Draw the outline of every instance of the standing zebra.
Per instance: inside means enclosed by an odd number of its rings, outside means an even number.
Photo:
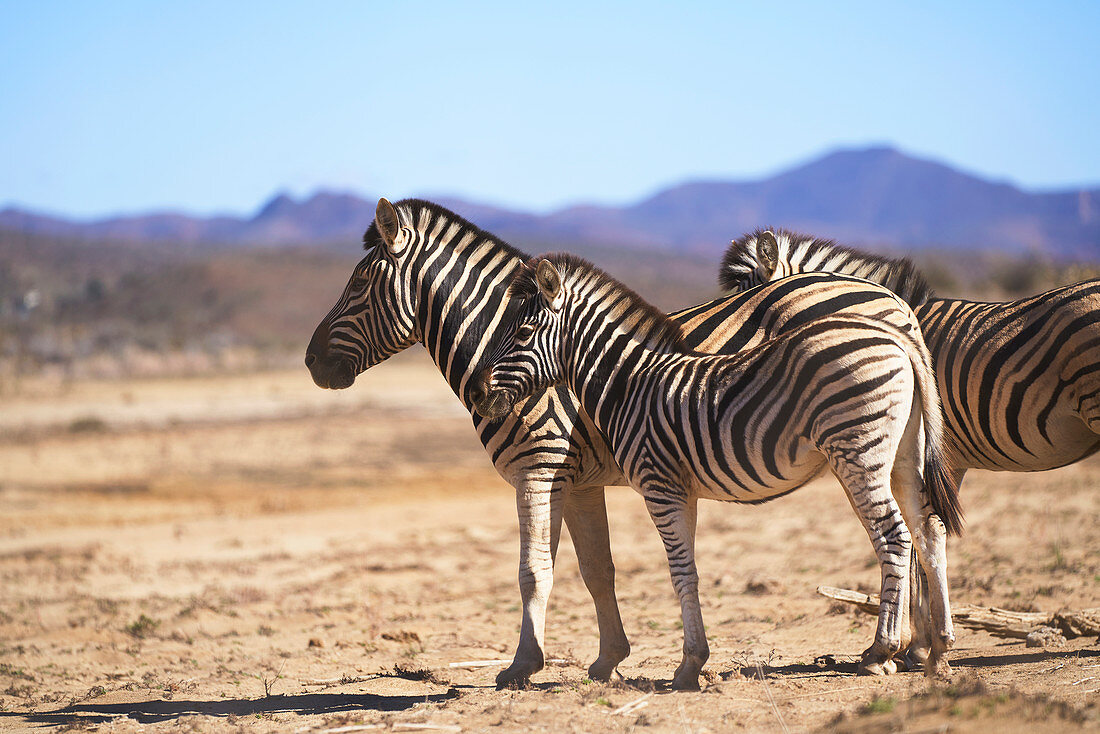
[[[630,651],[616,603],[603,486],[625,483],[604,439],[563,386],[520,403],[508,418],[493,424],[474,414],[465,390],[507,318],[506,285],[527,256],[440,206],[417,200],[400,201],[395,207],[383,198],[363,239],[366,252],[329,314],[320,322],[307,349],[306,363],[316,384],[326,388],[347,388],[358,374],[417,342],[423,343],[450,386],[471,412],[475,428],[500,475],[515,487],[520,535],[521,634],[513,663],[496,677],[499,686],[521,684],[544,666],[543,630],[562,518],[568,524],[585,583],[595,603],[601,651],[587,672],[592,679],[606,680]],[[913,313],[893,292],[861,280],[827,274],[810,274],[690,308],[672,316],[684,329],[686,343],[703,351],[733,353],[819,316],[836,313],[862,313],[916,328]]]
[[[957,533],[962,525],[956,498],[942,473],[940,412],[927,352],[917,330],[857,315],[823,317],[735,355],[700,355],[683,344],[680,326],[602,271],[572,255],[532,261],[514,276],[509,292],[519,306],[491,364],[470,388],[476,411],[491,420],[507,416],[516,402],[553,385],[566,384],[605,437],[631,486],[641,494],[664,542],[674,588],[680,600],[684,630],[684,655],[673,682],[674,689],[694,689],[709,653],[700,608],[694,550],[697,499],[760,503],[795,490],[828,466],[843,485],[874,546],[882,574],[881,604],[875,641],[862,655],[859,672],[879,674],[892,671],[893,657],[908,642],[909,575],[912,546],[928,579],[934,628],[929,672],[947,664],[942,655],[953,642],[946,572],[946,528]]]
[[[954,480],[958,485],[969,467],[1000,471],[1040,471],[1074,463],[1100,450],[1100,278],[1058,288],[1007,304],[937,298],[909,261],[882,258],[802,235],[779,230],[755,232],[733,242],[724,257],[719,282],[728,290],[742,289],[792,274],[815,271],[847,274],[880,283],[898,294],[914,307],[933,360],[949,438],[955,447]]]

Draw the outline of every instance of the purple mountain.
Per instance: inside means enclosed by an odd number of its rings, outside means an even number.
[[[1057,257],[1100,260],[1100,187],[1031,193],[1007,183],[989,181],[936,162],[914,158],[888,147],[838,151],[771,177],[750,181],[696,181],[668,188],[641,202],[623,207],[575,206],[542,216],[449,198],[435,199],[484,228],[520,245],[534,243],[567,247],[572,243],[670,249],[710,255],[720,253],[732,238],[760,226],[784,227],[855,244],[909,248],[938,247],[1044,252]],[[84,222],[45,216],[13,208],[0,211],[0,228],[81,238],[176,242],[205,245],[357,242],[373,215],[375,198],[323,191],[300,201],[279,193],[251,217],[193,217],[178,213],[157,213]]]

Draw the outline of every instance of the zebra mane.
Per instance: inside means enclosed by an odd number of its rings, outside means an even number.
[[[769,280],[776,269],[785,275],[803,272],[827,272],[854,276],[877,283],[896,293],[912,306],[921,304],[934,296],[932,289],[908,258],[887,258],[840,245],[832,240],[822,239],[781,229],[757,230],[733,241],[723,257],[719,277],[720,286],[725,290],[738,290],[749,280],[752,285]],[[758,242],[765,231],[772,231],[778,248],[778,262],[774,264],[763,262],[759,253]]]
[[[688,352],[692,351],[683,340],[683,332],[681,326],[669,318],[667,314],[650,304],[630,288],[587,260],[569,253],[552,253],[531,258],[515,273],[509,287],[509,296],[525,300],[539,296],[539,290],[536,280],[536,267],[542,259],[549,259],[561,275],[563,284],[569,286],[573,294],[590,294],[598,291],[601,300],[612,300],[611,295],[618,296],[614,300],[628,302],[629,313],[637,319],[630,329],[632,335],[651,346],[663,350]]]
[[[461,230],[472,233],[477,242],[490,241],[521,260],[526,260],[531,256],[519,250],[495,235],[482,229],[458,214],[441,205],[423,199],[409,198],[398,201],[393,204],[403,225],[410,226],[427,231],[433,230],[440,220],[446,223],[444,227],[457,225]],[[363,236],[363,250],[371,250],[383,242],[376,223],[373,219]],[[452,241],[461,241],[461,237],[454,237]]]

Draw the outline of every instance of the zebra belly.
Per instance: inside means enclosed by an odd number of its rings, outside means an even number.
[[[987,446],[989,456],[978,456],[969,450],[956,452],[962,457],[961,463],[966,467],[997,471],[1032,472],[1049,470],[1069,465],[1086,458],[1100,451],[1100,436],[1094,433],[1079,419],[1071,419],[1078,424],[1080,430],[1068,432],[1064,438],[1055,438],[1058,444],[1030,445],[1031,453],[1014,453],[1008,456]]]
[[[759,470],[752,472],[745,471],[743,466],[735,475],[717,476],[690,470],[691,480],[687,489],[696,498],[741,503],[762,503],[789,493],[804,485],[821,474],[827,466],[826,457],[816,450],[807,450],[798,456],[795,463],[782,462],[778,467],[779,475],[772,475]]]
[[[957,453],[965,466],[995,471],[1043,471],[1071,464],[1100,451],[1100,436],[1089,427],[1067,400],[1060,400],[1049,410],[1042,410],[1042,401],[1035,401],[1040,407],[1028,406],[1018,414],[1010,415],[1003,414],[996,420],[989,421],[994,439],[992,443],[983,432],[971,428],[961,429],[953,420],[948,422]]]

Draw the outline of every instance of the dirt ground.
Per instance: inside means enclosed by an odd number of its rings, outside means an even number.
[[[381,366],[341,394],[315,389],[304,370],[230,377],[63,384],[26,380],[0,397],[0,728],[34,731],[69,728],[102,731],[673,731],[1026,732],[1100,729],[1100,646],[1091,637],[1044,649],[959,629],[951,679],[932,683],[916,672],[872,680],[854,676],[855,660],[873,636],[874,619],[840,608],[814,593],[819,584],[874,590],[879,576],[869,544],[835,480],[825,479],[763,507],[701,504],[698,555],[712,656],[704,692],[669,693],[681,643],[678,612],[659,541],[638,497],[627,488],[608,490],[620,605],[634,650],[610,685],[587,681],[584,672],[598,650],[594,614],[567,540],[562,544],[546,632],[551,663],[525,691],[495,691],[492,682],[518,640],[517,536],[512,489],[496,476],[459,404],[421,350]],[[1065,469],[1034,475],[972,472],[963,485],[969,532],[950,544],[953,602],[1047,611],[1100,606],[1100,456]]]

